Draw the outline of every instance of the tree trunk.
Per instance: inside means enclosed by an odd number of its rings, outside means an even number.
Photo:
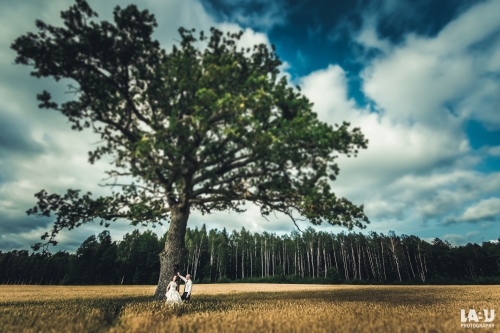
[[[168,232],[164,250],[160,254],[160,272],[158,284],[154,296],[157,299],[163,299],[165,295],[167,286],[177,272],[183,270],[184,266],[184,260],[186,255],[185,240],[186,229],[190,211],[189,207],[177,208],[177,207],[171,212],[170,226]]]
[[[242,250],[241,269],[241,277],[242,279],[245,278],[244,260],[244,251],[245,253],[244,242],[243,244]]]
[[[260,262],[261,276],[264,277],[264,252],[262,250],[262,239],[260,242]]]
[[[327,264],[327,259],[325,247],[323,247],[323,251],[324,265],[325,270],[324,273],[326,279],[327,277],[327,273],[328,269]]]

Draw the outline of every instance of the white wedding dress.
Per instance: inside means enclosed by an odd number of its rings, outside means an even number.
[[[179,293],[176,289],[177,288],[177,284],[176,283],[172,281],[170,287],[169,291],[167,291],[166,295],[166,299],[167,303],[176,304],[180,304],[183,302]]]

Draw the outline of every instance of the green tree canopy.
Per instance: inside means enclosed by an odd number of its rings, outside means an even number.
[[[27,212],[39,216],[57,215],[53,229],[42,237],[50,244],[57,243],[54,238],[61,229],[78,227],[83,223],[99,220],[104,224],[122,217],[136,224],[155,224],[169,219],[170,227],[162,267],[167,264],[169,272],[178,269],[184,254],[184,236],[190,211],[195,208],[204,214],[224,210],[242,211],[246,200],[258,205],[263,217],[274,211],[285,213],[293,220],[300,216],[317,225],[324,222],[349,228],[362,227],[369,222],[362,208],[333,193],[328,181],[335,179],[340,171],[336,161],[339,154],[356,155],[359,149],[367,147],[367,141],[358,128],[352,128],[345,122],[334,127],[319,120],[308,99],[289,85],[285,77],[280,77],[280,61],[273,47],[270,51],[263,43],[247,49],[237,46],[242,33],[224,33],[212,27],[210,37],[180,28],[181,42],[168,53],[151,37],[157,20],[147,10],[139,11],[135,5],[114,9],[114,23],[94,20],[98,16],[84,0],[76,0],[76,4],[61,13],[65,27],[56,27],[37,20],[38,33],[28,33],[16,39],[12,46],[17,53],[16,63],[33,66],[32,76],[74,80],[76,85],[71,89],[76,99],[60,104],[54,101],[46,90],[37,96],[41,108],[55,109],[68,117],[73,129],[80,131],[87,128],[100,135],[104,143],[89,153],[89,162],[94,163],[105,155],[111,155],[113,168],[107,174],[116,179],[123,177],[135,179],[133,183],[121,184],[115,180],[122,190],[107,197],[92,198],[91,192],[81,196],[78,190],[70,189],[65,195],[49,194],[43,190],[36,194],[39,203]],[[182,249],[180,256],[174,253],[175,249]]]

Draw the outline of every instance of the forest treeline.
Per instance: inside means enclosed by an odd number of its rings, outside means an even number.
[[[358,283],[383,284],[388,283],[431,284],[500,283],[500,243],[485,242],[481,244],[469,244],[462,246],[452,246],[449,242],[436,238],[430,244],[415,236],[400,235],[390,232],[386,235],[373,232],[368,235],[360,233],[342,233],[336,234],[316,231],[310,227],[302,233],[295,231],[288,235],[279,236],[272,233],[253,233],[244,229],[230,233],[226,230],[207,230],[204,225],[202,229],[188,229],[185,238],[187,253],[185,272],[189,272],[196,283],[231,282],[342,283]],[[142,232],[138,230],[126,234],[121,241],[112,241],[109,231],[105,230],[97,235],[92,235],[84,241],[74,254],[62,251],[52,254],[31,253],[26,250],[0,251],[0,284],[78,285],[109,284],[157,284],[160,265],[158,253],[164,248],[166,234],[159,237],[150,230]]]

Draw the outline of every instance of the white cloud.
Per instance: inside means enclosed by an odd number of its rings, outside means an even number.
[[[446,240],[450,242],[450,244],[454,245],[455,246],[464,245],[470,242],[471,243],[475,243],[480,242],[485,240],[485,237],[481,235],[482,234],[476,231],[471,231],[473,232],[468,232],[464,234],[446,234],[441,237],[442,240]]]
[[[364,79],[363,89],[367,97],[371,98],[382,112],[395,121],[417,123],[436,129],[446,129],[458,126],[465,119],[471,118],[486,122],[491,128],[500,128],[500,111],[496,102],[500,91],[500,82],[489,75],[493,69],[500,67],[500,59],[496,55],[500,49],[499,41],[476,47],[478,43],[486,40],[500,29],[500,24],[496,13],[500,11],[500,1],[490,1],[475,6],[449,24],[435,37],[424,37],[413,34],[408,35],[403,43],[376,59],[364,71],[362,75]],[[357,39],[359,43],[372,47],[385,42],[373,38],[360,38],[368,33],[364,30]]]
[[[369,21],[357,37],[357,42],[368,48],[376,48],[383,52],[367,64],[362,74],[364,94],[371,99],[374,112],[358,106],[354,100],[348,98],[348,74],[336,64],[314,72],[299,80],[305,95],[310,98],[321,120],[334,124],[345,120],[360,128],[369,140],[368,149],[360,152],[359,157],[354,159],[339,158],[340,176],[333,186],[337,193],[365,205],[368,216],[377,223],[370,226],[376,229],[383,223],[398,230],[415,228],[415,222],[433,220],[439,221],[451,216],[481,198],[500,193],[500,173],[485,174],[473,170],[482,158],[471,150],[464,124],[472,119],[488,122],[491,129],[500,124],[500,117],[493,98],[500,90],[500,81],[486,75],[497,66],[500,43],[490,43],[480,50],[473,47],[500,29],[500,22],[493,13],[500,12],[500,2],[491,1],[476,6],[453,21],[434,37],[423,37],[411,34],[400,44],[394,45],[378,37]],[[489,153],[494,156],[498,149],[492,148]]]
[[[346,73],[338,66],[330,65],[327,69],[314,72],[304,78],[300,82],[303,92],[314,104],[314,110],[318,112],[320,119],[331,124],[339,123],[345,120],[351,122],[352,126],[361,127],[362,131],[369,140],[368,149],[361,151],[356,159],[340,158],[341,173],[338,180],[334,185],[342,194],[349,196],[365,189],[383,184],[385,188],[391,183],[387,183],[405,175],[429,171],[438,164],[456,159],[469,151],[468,143],[464,135],[454,125],[451,129],[437,132],[430,128],[418,123],[414,124],[396,122],[389,114],[370,113],[368,109],[359,108],[353,100],[347,98],[347,82]]]
[[[485,199],[472,206],[468,207],[461,217],[461,220],[466,221],[471,221],[486,220],[491,219],[499,215],[500,215],[500,198],[492,197],[494,198]]]
[[[458,234],[446,234],[442,236],[442,239],[450,242],[450,244],[455,245],[461,245],[465,243],[467,238],[462,235]]]
[[[414,213],[423,218],[434,218],[451,214],[461,209],[463,205],[475,200],[479,197],[491,195],[500,191],[500,173],[494,173],[486,175],[477,172],[456,170],[452,172],[423,176],[406,176],[396,181],[390,188],[391,198],[397,201],[398,197],[408,203],[413,202]],[[405,188],[408,189],[409,196],[405,198],[403,194]]]
[[[491,147],[489,150],[489,155],[496,157],[499,157],[500,155],[500,146],[494,146],[496,147]]]
[[[490,221],[486,221],[488,222],[484,222],[479,225],[483,228],[488,228],[492,226],[493,224],[494,226],[494,222]]]
[[[251,48],[257,44],[264,44],[270,47],[271,45],[268,38],[265,34],[259,32],[255,32],[255,31],[249,28],[242,29],[241,27],[235,24],[231,23],[221,23],[216,26],[223,31],[227,31],[235,33],[243,30],[243,34],[238,42],[238,48]]]
[[[376,31],[377,23],[374,16],[365,16],[362,29],[358,32],[354,39],[357,43],[362,45],[368,49],[377,49],[385,54],[389,53],[393,48],[392,44],[387,40],[380,39]]]

